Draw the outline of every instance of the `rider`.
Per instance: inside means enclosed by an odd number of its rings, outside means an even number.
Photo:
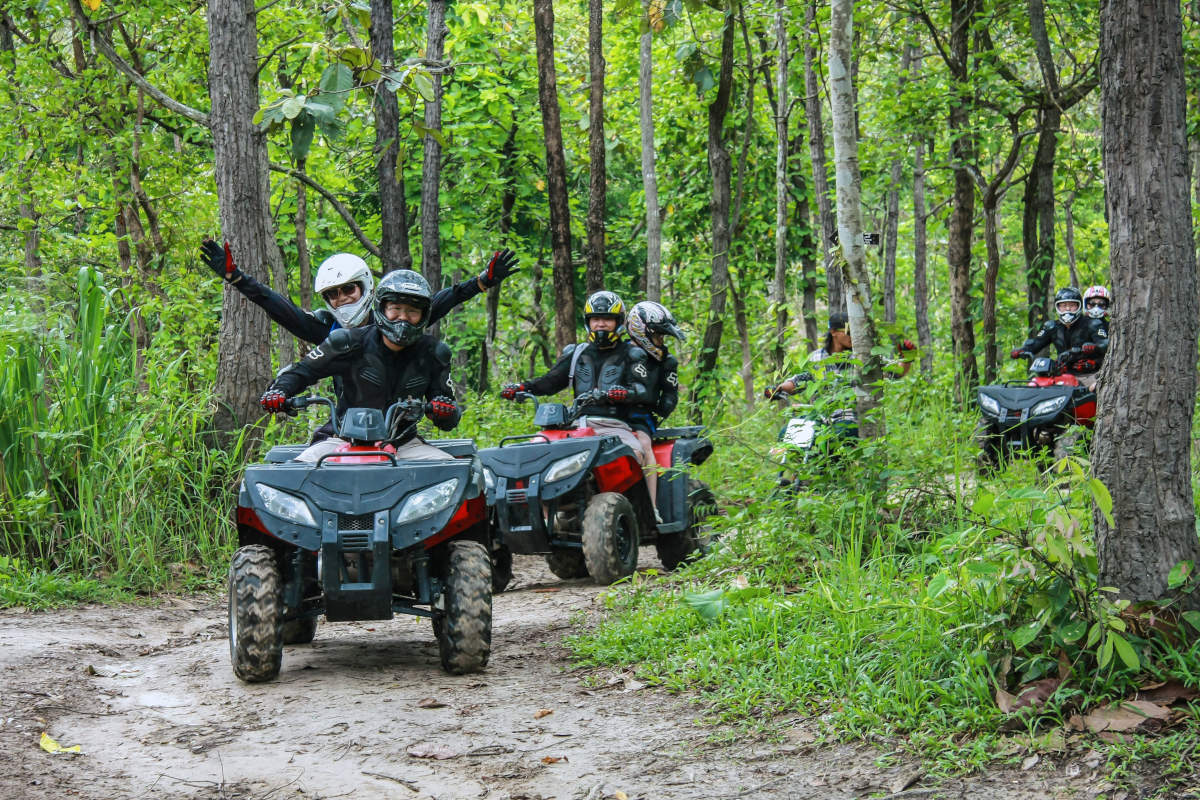
[[[577,420],[576,427],[591,427],[600,435],[615,435],[628,445],[644,468],[655,464],[652,448],[643,445],[632,429],[630,419],[637,406],[651,402],[652,396],[642,375],[635,374],[634,367],[640,363],[645,371],[646,352],[622,337],[625,312],[622,300],[612,291],[599,291],[588,297],[584,307],[584,318],[588,331],[586,343],[567,346],[558,360],[545,375],[515,384],[505,384],[500,394],[504,399],[513,400],[520,391],[540,396],[555,394],[570,385],[577,400],[588,407],[590,414]],[[647,470],[646,479],[651,505],[659,522],[656,506],[656,475]]]
[[[1060,369],[1076,376],[1088,389],[1095,388],[1096,375],[1107,349],[1109,341],[1107,323],[1103,318],[1083,317],[1083,297],[1076,287],[1065,287],[1056,292],[1054,306],[1058,319],[1047,321],[1036,335],[1029,338],[1018,348],[1011,351],[1010,356],[1015,359],[1025,357],[1031,358],[1040,351],[1051,344],[1056,348]]]
[[[1107,288],[1102,285],[1093,285],[1084,292],[1084,307],[1088,316],[1094,319],[1108,319],[1110,314],[1111,296]]]
[[[369,323],[373,306],[374,280],[370,269],[363,259],[351,253],[336,253],[321,263],[314,281],[314,291],[322,297],[328,308],[309,312],[302,309],[284,294],[274,291],[240,270],[235,264],[228,242],[223,247],[209,238],[201,244],[201,260],[219,277],[265,311],[272,319],[299,339],[315,345],[324,341],[334,329],[355,327]],[[511,249],[495,251],[485,270],[477,277],[439,291],[431,298],[425,327],[432,326],[456,306],[497,285],[516,270],[519,261]]]
[[[852,354],[852,343],[848,328],[848,315],[843,312],[836,312],[830,315],[828,328],[823,347],[809,354],[808,361],[823,371],[830,371],[838,375],[853,370],[853,362],[845,356],[838,356],[843,353]],[[764,391],[764,396],[768,399],[775,399],[781,394],[794,394],[803,382],[814,379],[812,373],[807,370],[790,377],[778,385],[768,385]],[[901,370],[898,375],[891,373],[896,377],[906,376],[911,368],[911,359],[905,355],[916,351],[916,345],[906,338],[899,344]]]
[[[656,432],[658,423],[670,415],[678,403],[678,361],[668,350],[665,337],[669,335],[683,341],[684,336],[669,310],[659,303],[652,301],[642,301],[631,307],[626,324],[626,329],[634,343],[650,357],[634,364],[634,373],[643,380],[650,394],[646,402],[635,404],[628,417],[630,425],[642,441],[645,449],[650,447],[650,437]]]
[[[425,415],[441,430],[450,430],[458,424],[461,416],[450,377],[451,352],[446,345],[423,333],[430,319],[431,293],[428,282],[413,270],[396,270],[383,277],[376,290],[372,307],[372,324],[334,330],[325,341],[277,377],[259,400],[264,410],[275,414],[286,410],[286,400],[327,376],[341,376],[343,389],[339,398],[339,413],[352,406],[385,410],[396,400],[407,398],[427,399]],[[400,433],[395,443],[397,458],[436,460],[452,458],[447,453],[422,441],[415,433],[415,423]],[[344,440],[332,436],[309,447],[297,460],[314,461],[344,444]]]

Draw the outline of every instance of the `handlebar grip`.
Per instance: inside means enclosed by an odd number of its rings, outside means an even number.
[[[304,395],[288,398],[285,402],[285,407],[290,410],[298,410],[306,408],[311,405],[314,399],[311,395]]]

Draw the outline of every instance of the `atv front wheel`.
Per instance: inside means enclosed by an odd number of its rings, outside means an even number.
[[[666,534],[659,534],[656,543],[657,554],[665,569],[672,570],[704,554],[708,549],[710,538],[704,523],[707,518],[717,512],[716,500],[712,492],[706,484],[700,480],[689,478],[687,482],[688,496],[688,527],[681,532]]]
[[[567,580],[583,578],[588,576],[588,569],[582,551],[574,549],[556,549],[545,556],[548,567],[553,574],[560,579]]]
[[[491,554],[492,572],[492,588],[493,594],[503,593],[513,578],[513,554],[507,546],[500,545],[493,549]]]
[[[442,666],[450,674],[462,674],[477,671],[485,667],[490,656],[492,604],[492,564],[488,551],[482,543],[468,540],[450,542],[447,573],[445,577],[444,601],[443,610],[434,619],[434,631],[437,636]]]
[[[233,670],[238,678],[247,682],[263,682],[276,678],[281,668],[283,636],[282,580],[274,553],[270,548],[259,545],[241,547],[234,555],[229,572],[228,618],[230,651]]]
[[[594,495],[587,505],[582,524],[583,556],[591,577],[598,583],[606,585],[633,573],[636,567],[638,558],[639,534],[637,518],[631,503],[624,495],[612,492],[605,492]]]

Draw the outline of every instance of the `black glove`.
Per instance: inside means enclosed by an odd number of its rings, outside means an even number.
[[[525,391],[525,387],[523,383],[510,383],[504,385],[500,393],[500,398],[508,400],[512,400],[516,399],[516,394],[519,392]]]
[[[595,405],[607,402],[607,392],[600,390],[592,390],[576,396],[576,402],[581,406]]]
[[[519,266],[517,257],[514,251],[509,249],[495,251],[485,270],[478,277],[479,282],[485,287],[490,288],[497,286],[500,282],[513,273]]]
[[[607,390],[606,395],[607,399],[611,402],[618,403],[622,403],[627,402],[630,392],[626,387],[620,386],[614,386]]]
[[[434,421],[443,421],[451,419],[457,411],[457,407],[455,402],[452,398],[444,396],[437,396],[428,403],[427,412],[427,416]]]
[[[201,258],[214,274],[228,283],[235,284],[242,279],[243,274],[234,262],[229,244],[226,242],[223,247],[211,239],[205,239],[201,246]]]
[[[286,409],[287,396],[282,391],[275,389],[268,389],[260,398],[260,405],[267,413],[284,413]]]

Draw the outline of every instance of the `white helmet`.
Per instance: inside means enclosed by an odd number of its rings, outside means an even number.
[[[366,262],[359,256],[348,253],[337,253],[323,261],[318,270],[314,284],[314,290],[324,298],[324,292],[329,289],[351,283],[357,283],[361,288],[361,295],[358,300],[335,308],[326,301],[335,317],[342,326],[347,328],[356,327],[366,319],[371,310],[374,293],[374,281],[373,276]]]

